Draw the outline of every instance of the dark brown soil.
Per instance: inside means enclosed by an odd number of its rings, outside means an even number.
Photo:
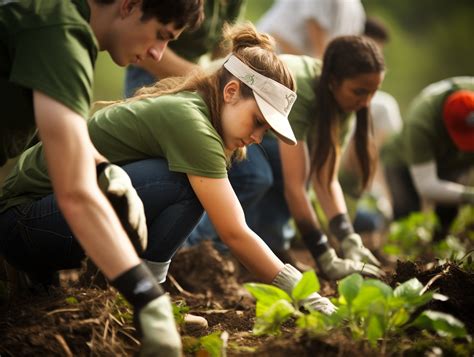
[[[370,348],[366,341],[356,341],[351,338],[349,331],[338,331],[323,337],[311,336],[297,332],[293,320],[284,325],[280,336],[256,336],[252,334],[255,312],[255,303],[241,283],[257,280],[231,257],[221,255],[208,244],[180,251],[173,260],[165,287],[175,303],[188,306],[191,313],[205,317],[210,327],[202,331],[190,330],[180,325],[184,345],[189,347],[199,337],[215,332],[225,331],[229,334],[227,356],[266,356],[270,357],[289,356],[393,356],[424,355],[438,342],[435,338],[423,345],[411,337],[399,336],[391,340],[385,340],[375,349]],[[131,321],[131,310],[116,293],[98,277],[90,278],[90,274],[74,282],[63,280],[60,288],[50,290],[48,294],[14,299],[9,305],[1,304],[0,317],[0,356],[134,356],[138,350],[139,342]],[[451,265],[427,269],[426,266],[399,262],[389,282],[392,286],[416,276],[424,285],[437,276],[430,287],[451,298],[441,306],[437,301],[429,308],[449,312],[463,320],[472,333],[473,324],[474,280],[473,276]],[[323,295],[332,296],[336,295],[336,283],[321,280],[321,291]],[[305,250],[293,250],[294,255],[302,262],[313,265],[310,255]],[[469,355],[474,351],[462,349],[453,355]],[[456,347],[442,347],[445,352]],[[104,288],[90,287],[96,283]],[[195,356],[190,352],[186,352],[184,356]],[[390,273],[389,266],[385,270]]]
[[[420,263],[406,262],[399,261],[391,283],[395,287],[397,283],[401,283],[415,277],[424,285],[430,284],[429,290],[434,290],[450,298],[446,301],[434,300],[423,308],[448,313],[463,321],[471,335],[474,333],[474,273],[464,271],[457,266],[451,263],[432,267],[424,265]]]

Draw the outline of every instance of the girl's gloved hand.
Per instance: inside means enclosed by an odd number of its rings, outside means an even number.
[[[344,258],[359,262],[369,263],[377,266],[381,266],[381,264],[378,260],[363,244],[360,235],[355,233],[350,234],[342,240],[341,247],[344,257]]]
[[[272,282],[272,286],[273,285],[285,291],[290,297],[294,288],[301,279],[302,275],[298,270],[289,264],[285,264],[283,270],[279,272]],[[337,310],[336,306],[331,303],[330,300],[322,296],[315,292],[310,295],[305,299],[300,302],[300,305],[308,309],[316,310],[325,314],[330,315]]]
[[[353,273],[359,273],[368,276],[373,276],[379,278],[384,276],[384,272],[376,266],[371,264],[366,264],[359,261],[355,261],[348,259],[342,259],[338,257],[333,249],[328,249],[327,251],[319,256],[317,262],[319,268],[326,277],[327,278],[333,280],[338,280]]]

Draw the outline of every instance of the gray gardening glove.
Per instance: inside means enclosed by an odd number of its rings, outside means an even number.
[[[338,280],[353,273],[359,273],[365,275],[373,276],[381,278],[384,274],[384,272],[376,266],[373,265],[347,259],[342,259],[338,257],[333,249],[329,249],[319,256],[317,262],[319,268],[326,277],[331,280]]]
[[[283,270],[279,272],[272,282],[272,286],[273,285],[285,291],[290,297],[294,288],[301,279],[302,275],[298,270],[289,264],[285,264]],[[310,310],[315,310],[321,312],[325,314],[330,315],[336,311],[336,306],[331,303],[330,300],[322,296],[315,292],[310,295],[305,299],[301,303],[301,305]]]
[[[356,233],[352,233],[342,240],[341,247],[344,257],[344,258],[352,260],[352,261],[368,263],[373,264],[371,265],[381,266],[381,264],[373,254],[363,244],[360,236]]]
[[[119,166],[108,163],[102,163],[97,166],[98,183],[100,188],[104,193],[110,202],[114,209],[133,245],[138,253],[142,253],[146,249],[147,243],[147,229],[144,208],[143,204],[131,182],[130,178],[124,170]]]
[[[141,332],[141,346],[139,354],[140,357],[178,357],[182,356],[182,345],[180,336],[177,330],[173,314],[172,306],[168,295],[164,294],[148,303],[138,312],[138,316],[135,320],[137,327]]]

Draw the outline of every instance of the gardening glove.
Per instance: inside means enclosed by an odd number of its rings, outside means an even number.
[[[337,256],[334,249],[330,248],[318,257],[317,262],[319,268],[326,277],[331,280],[338,280],[353,273],[359,273],[365,275],[374,276],[379,278],[383,276],[384,272],[376,266],[370,264],[366,264],[359,261],[355,261],[347,259],[342,259]]]
[[[147,245],[147,229],[144,208],[143,204],[131,182],[130,178],[127,174],[121,167],[109,163],[103,162],[97,166],[98,183],[100,188],[104,193],[110,202],[122,224],[134,247],[139,254],[145,250]]]
[[[279,272],[272,282],[272,286],[273,285],[285,291],[290,297],[294,288],[301,279],[302,275],[298,270],[289,264],[285,264],[283,270]],[[322,296],[315,292],[310,295],[304,299],[300,302],[300,306],[303,306],[308,309],[318,311],[328,315],[330,315],[335,312],[337,308],[330,301],[330,300]]]
[[[176,327],[169,295],[165,294],[150,302],[137,312],[138,318],[135,318],[137,329],[141,331],[141,346],[139,354],[140,357],[146,357],[150,356],[157,357],[178,357],[182,355],[181,351],[182,349],[181,339]]]
[[[344,258],[352,260],[358,262],[363,262],[372,264],[377,266],[381,266],[381,264],[378,260],[363,244],[360,236],[356,233],[352,233],[342,240],[341,247],[344,257]]]
[[[159,284],[158,284],[150,271],[144,263],[140,263],[115,278],[111,283],[125,298],[133,307],[134,311],[134,324],[141,339],[141,343],[140,356],[177,357],[181,356],[182,345],[180,337],[178,333],[169,296],[165,293]]]

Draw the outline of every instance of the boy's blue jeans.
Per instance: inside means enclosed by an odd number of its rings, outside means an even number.
[[[4,256],[11,265],[23,271],[37,273],[42,272],[47,273],[62,269],[76,268],[80,266],[81,260],[85,257],[85,253],[73,235],[59,209],[54,194],[49,195],[33,202],[13,207],[0,215],[0,254]],[[170,172],[165,159],[148,159],[127,164],[123,167],[130,177],[144,205],[148,230],[148,246],[142,258],[155,262],[169,261],[197,223],[204,211],[194,192],[186,175],[182,173]]]

